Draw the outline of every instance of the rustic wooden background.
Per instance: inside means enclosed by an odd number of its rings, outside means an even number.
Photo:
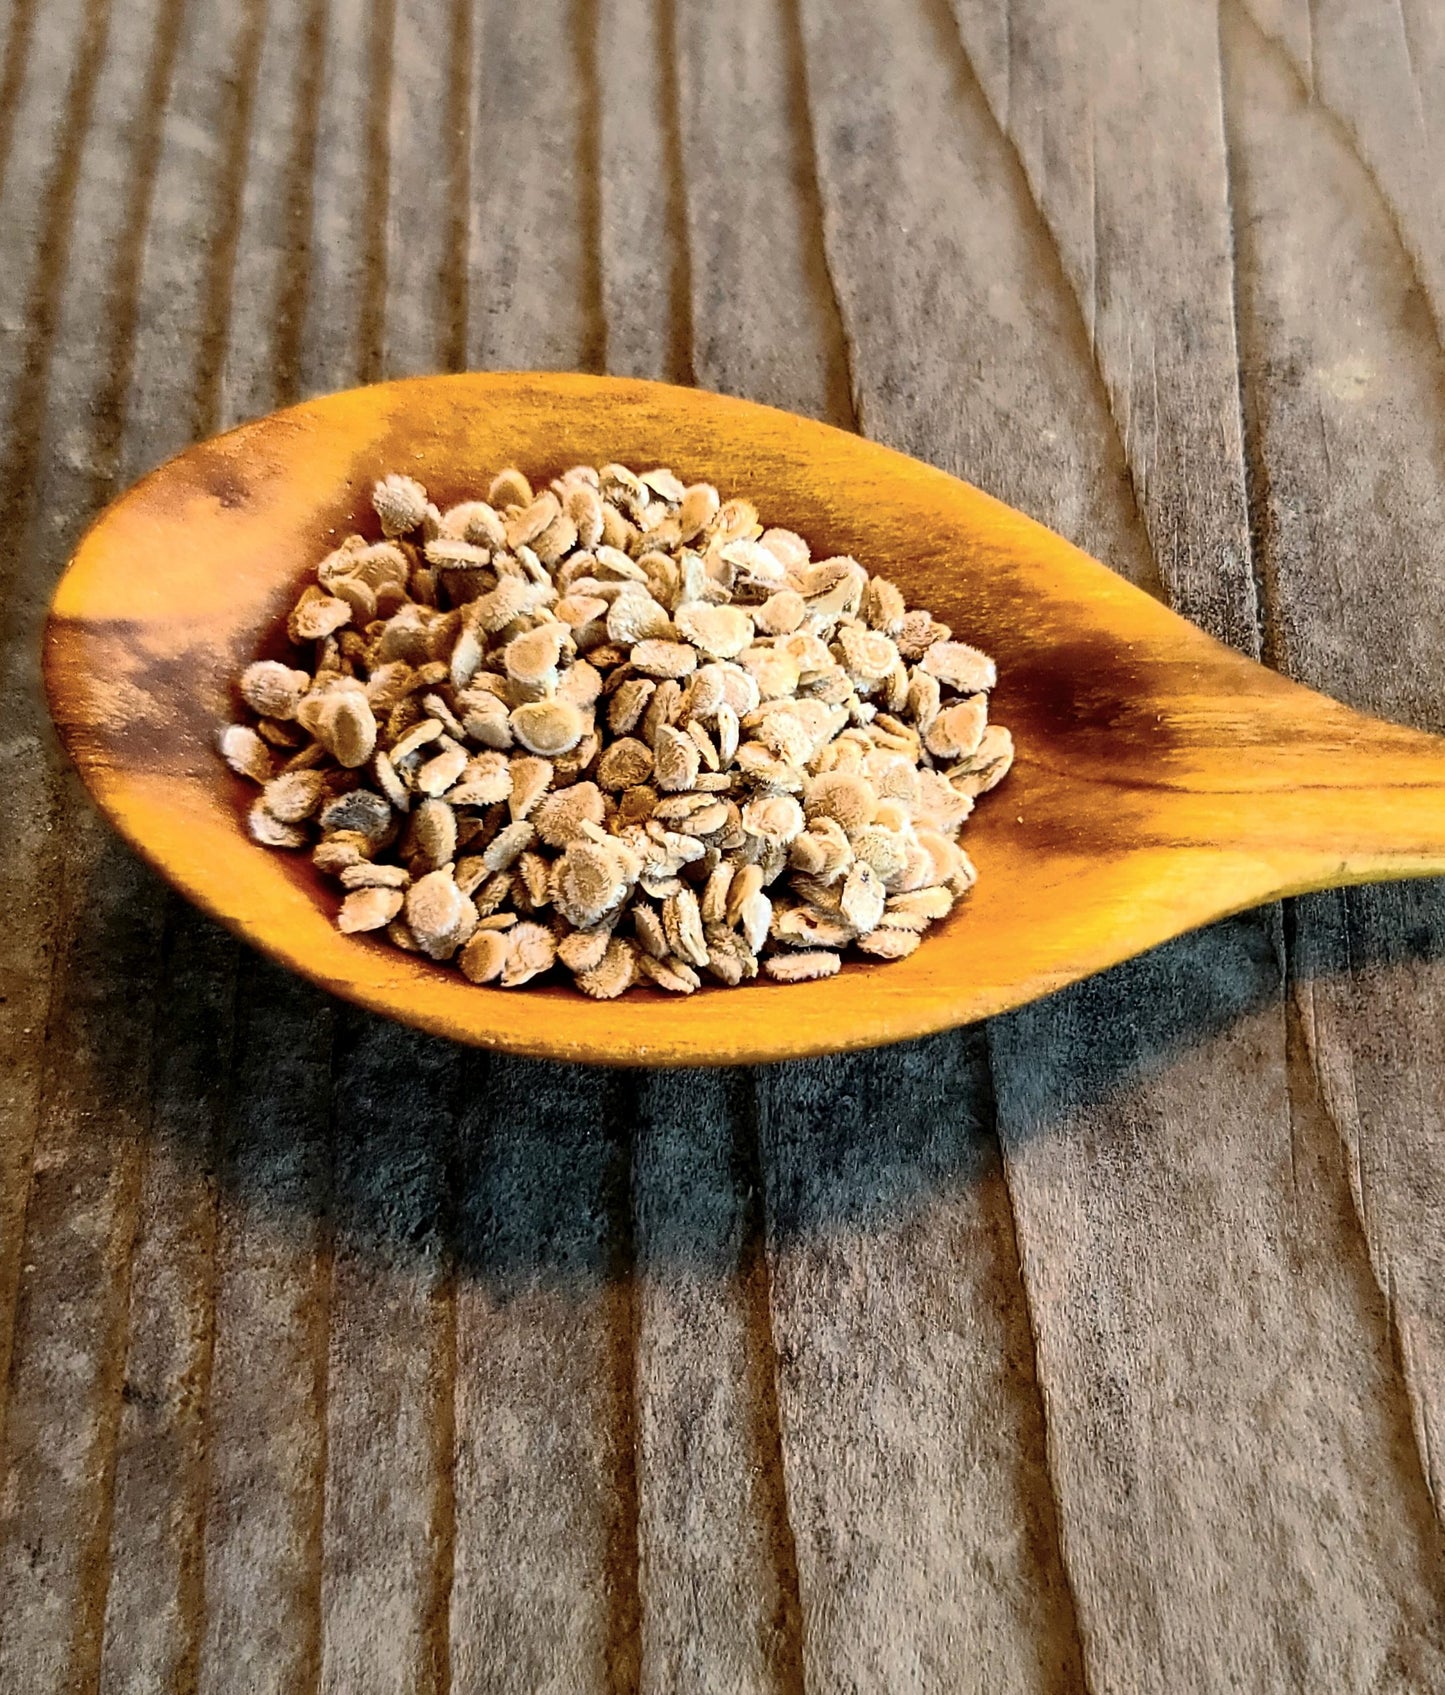
[[[37,692],[37,631],[57,571],[103,500],[189,440],[298,396],[395,373],[468,366],[601,368],[711,386],[829,418],[953,470],[1041,518],[1229,641],[1355,704],[1445,731],[1445,11],[1429,0],[526,0],[0,0],[0,913],[5,1121],[0,1143],[0,1690],[7,1692],[776,1691],[1437,1691],[1445,1687],[1445,890],[1425,883],[1312,898],[1245,915],[993,1025],[849,1060],[732,1074],[583,1073],[468,1053],[362,1016],[275,972],[168,895],[98,824],[59,758]]]

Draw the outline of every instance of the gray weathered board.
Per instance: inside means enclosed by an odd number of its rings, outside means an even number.
[[[607,369],[702,384],[823,416],[956,471],[1052,525],[1235,645],[1363,707],[1445,730],[1445,10],[1423,0],[539,0],[0,0],[0,1058],[0,1692],[451,1692],[1445,1690],[1445,895],[1426,884],[1317,897],[1241,917],[991,1026],[839,1061],[732,1074],[596,1074],[480,1056],[377,1022],[276,973],[169,895],[97,823],[59,757],[38,697],[37,631],[57,570],[103,500],[187,441],[301,395],[391,374],[463,366]]]

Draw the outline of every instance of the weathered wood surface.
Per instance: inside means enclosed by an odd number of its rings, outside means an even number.
[[[1245,650],[1363,707],[1444,729],[1445,214],[1438,183],[1445,32],[1424,0],[1082,6],[1069,0],[543,0],[519,9],[462,0],[8,0],[0,9],[0,724],[4,1126],[0,1141],[0,1690],[1431,1690],[1445,1686],[1445,1047],[1445,901],[1433,883],[1313,898],[1235,920],[990,1027],[827,1065],[641,1079],[484,1058],[374,1022],[273,973],[160,889],[93,820],[49,737],[35,675],[38,620],[66,553],[106,495],[193,437],[298,395],[389,373],[466,365],[592,367],[697,381],[848,424],[962,474],[1045,520]]]

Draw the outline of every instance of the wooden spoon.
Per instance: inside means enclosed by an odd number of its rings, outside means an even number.
[[[525,1054],[588,1062],[666,1064],[754,1062],[862,1047],[936,1031],[1012,1008],[1211,920],[1283,895],[1339,884],[1445,872],[1445,741],[1362,716],[1234,654],[1035,522],[942,472],[846,433],[777,410],[693,390],[582,375],[472,374],[382,384],[302,404],[195,447],[153,472],[109,508],[87,535],[56,592],[46,633],[45,678],[55,722],[93,797],[126,839],[186,896],[258,947],[338,995],[447,1037]],[[804,985],[706,989],[685,1000],[642,990],[600,1005],[567,988],[477,989],[455,972],[333,928],[337,897],[303,857],[261,849],[243,831],[251,790],[216,758],[216,730],[233,716],[232,680],[274,630],[323,550],[371,522],[369,488],[387,470],[414,473],[442,506],[473,493],[506,463],[543,479],[578,461],[660,464],[755,500],[766,519],[803,532],[817,554],[851,553],[998,659],[993,716],[1013,730],[1019,754],[1010,778],[981,802],[963,837],[980,870],[979,885],[909,960],[887,964],[848,960],[837,978]]]

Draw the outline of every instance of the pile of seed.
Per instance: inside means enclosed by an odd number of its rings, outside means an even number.
[[[587,995],[610,999],[640,981],[688,994],[707,976],[731,986],[763,973],[785,983],[833,975],[848,947],[879,961],[906,957],[976,880],[957,837],[978,796],[1001,781],[1013,758],[1009,731],[987,722],[994,662],[848,556],[814,560],[800,535],[761,525],[754,505],[659,469],[640,474],[617,464],[569,469],[538,494],[517,469],[502,470],[482,499],[439,510],[413,478],[388,474],[373,490],[381,539],[352,535],[322,560],[288,617],[295,662],[258,660],[239,679],[253,722],[228,725],[219,741],[226,763],[262,788],[248,816],[252,837],[269,848],[311,849],[315,866],[345,891],[336,920],[343,932],[382,931],[400,948],[456,964],[471,981],[514,988],[561,965]]]

